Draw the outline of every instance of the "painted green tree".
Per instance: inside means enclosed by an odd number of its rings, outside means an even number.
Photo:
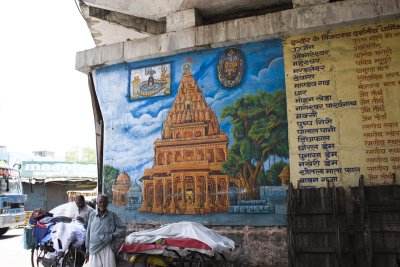
[[[288,131],[286,105],[286,96],[284,90],[277,90],[276,92],[270,93],[261,90],[253,95],[248,94],[237,100],[232,104],[224,107],[221,117],[224,120],[229,117],[232,125],[232,129],[233,143],[230,148],[227,162],[223,164],[222,168],[223,172],[237,179],[238,185],[244,189],[245,193],[244,198],[251,199],[256,199],[260,196],[257,194],[259,187],[258,180],[264,171],[264,164],[268,157],[274,155],[283,158],[287,158],[289,153],[288,142]]]
[[[104,178],[103,183],[104,189],[104,193],[108,195],[110,200],[112,199],[112,186],[115,182],[119,174],[119,170],[110,165],[104,165],[103,172],[104,170],[103,175]]]

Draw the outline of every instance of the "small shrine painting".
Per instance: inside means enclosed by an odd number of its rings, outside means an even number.
[[[170,85],[171,81],[170,64],[159,65],[146,67],[138,69],[132,69],[130,73],[130,99],[133,100],[144,98],[168,95],[170,94]]]

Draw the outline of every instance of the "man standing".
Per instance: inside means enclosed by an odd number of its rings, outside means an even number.
[[[85,199],[83,195],[78,195],[75,200],[76,205],[78,209],[78,211],[77,209],[73,215],[73,218],[78,220],[82,222],[86,226],[89,219],[89,215],[94,211],[94,209],[87,205],[85,201]]]
[[[111,246],[111,241],[118,237],[122,237],[125,231],[125,225],[124,223],[117,214],[111,211],[107,210],[108,202],[108,196],[103,194],[97,197],[97,210],[90,214],[87,230],[86,241],[86,249],[85,260],[89,262],[89,267],[116,267],[115,255]]]

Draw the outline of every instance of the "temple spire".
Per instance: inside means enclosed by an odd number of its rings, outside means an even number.
[[[215,114],[205,100],[202,92],[191,73],[192,66],[188,63],[187,63],[182,66],[183,72],[181,81],[178,88],[178,92],[175,100],[163,124],[163,139],[174,139],[172,128],[174,124],[191,123],[204,123],[207,125],[205,135],[210,135],[217,134],[220,132],[218,120]]]

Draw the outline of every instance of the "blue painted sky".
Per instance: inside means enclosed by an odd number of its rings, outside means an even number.
[[[152,167],[154,152],[153,144],[156,139],[161,137],[161,126],[175,98],[182,75],[182,67],[186,62],[190,62],[192,69],[192,73],[208,104],[216,111],[222,130],[226,132],[232,142],[229,119],[221,122],[220,115],[224,106],[231,104],[237,99],[246,94],[253,94],[260,90],[266,90],[271,93],[279,89],[285,89],[283,56],[281,40],[276,39],[261,42],[232,46],[242,52],[245,58],[245,70],[243,79],[237,87],[231,88],[225,88],[217,79],[217,64],[221,55],[229,47],[187,53],[174,56],[124,64],[119,64],[98,69],[95,74],[96,90],[100,103],[105,123],[104,163],[111,165],[120,170],[124,169],[134,181],[142,177],[144,169]],[[171,95],[132,101],[129,98],[129,71],[133,69],[166,63],[171,63]]]

